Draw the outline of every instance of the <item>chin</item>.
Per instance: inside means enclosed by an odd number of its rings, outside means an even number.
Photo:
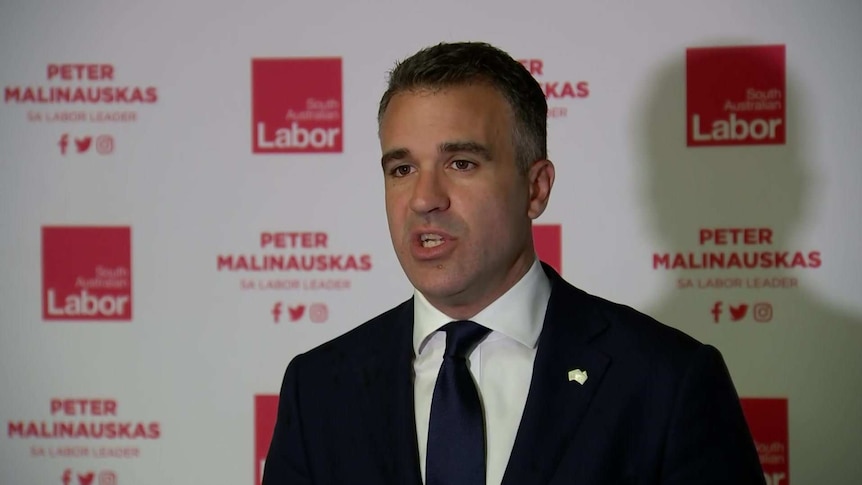
[[[448,299],[462,292],[464,288],[462,282],[456,280],[449,275],[441,274],[428,274],[424,271],[417,271],[414,277],[408,277],[415,287],[424,295],[429,298],[440,299]]]

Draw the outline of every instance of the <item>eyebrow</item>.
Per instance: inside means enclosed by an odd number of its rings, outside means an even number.
[[[389,162],[395,160],[401,160],[407,158],[409,155],[409,150],[402,148],[386,151],[381,158],[381,164],[385,165]]]
[[[490,150],[485,146],[479,143],[470,141],[463,142],[447,142],[440,145],[439,150],[442,153],[446,153],[465,152],[474,154],[479,156],[486,160],[492,160],[492,155]]]
[[[470,141],[464,141],[462,142],[445,142],[439,145],[438,150],[441,153],[450,153],[465,152],[474,154],[479,156],[486,160],[492,160],[492,153],[487,147],[479,143]],[[381,164],[385,165],[389,162],[395,160],[401,160],[409,157],[410,151],[404,148],[398,148],[385,152],[381,158]]]

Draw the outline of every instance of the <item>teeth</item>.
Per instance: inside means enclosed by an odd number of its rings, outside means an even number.
[[[420,236],[421,243],[423,247],[428,248],[439,246],[443,243],[443,237],[437,234],[428,233],[422,234]]]

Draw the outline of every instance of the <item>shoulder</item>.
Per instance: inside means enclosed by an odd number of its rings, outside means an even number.
[[[663,323],[629,306],[590,294],[570,284],[557,275],[550,275],[553,286],[548,312],[548,321],[553,320],[553,325],[573,327],[572,332],[580,334],[589,341],[591,346],[602,351],[615,360],[676,366],[683,365],[698,354],[712,348],[679,330]]]
[[[597,296],[586,294],[586,297],[594,307],[597,317],[606,322],[608,326],[606,338],[617,340],[623,339],[646,349],[660,347],[664,352],[671,351],[687,352],[696,350],[704,344],[680,330],[658,321],[652,317],[642,312],[624,304],[613,302]]]
[[[560,289],[565,296],[554,312],[554,321],[546,320],[560,336],[571,335],[575,337],[547,339],[559,351],[576,354],[581,346],[604,356],[608,365],[604,379],[612,384],[613,391],[621,400],[624,395],[650,396],[668,405],[667,400],[679,395],[679,390],[697,382],[715,389],[733,389],[720,351],[711,346],[704,344],[684,333],[628,306],[589,294],[562,281],[564,287]],[[571,350],[562,349],[568,340]]]
[[[366,354],[387,350],[391,351],[393,346],[412,334],[413,299],[412,298],[378,315],[337,337],[295,357],[294,362],[316,365],[331,363],[333,359],[342,360],[347,357],[354,358],[360,358]]]

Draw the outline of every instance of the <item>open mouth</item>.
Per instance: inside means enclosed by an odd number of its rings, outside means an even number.
[[[444,241],[443,237],[437,234],[429,233],[425,234],[420,234],[420,242],[423,248],[432,248],[441,245]]]

